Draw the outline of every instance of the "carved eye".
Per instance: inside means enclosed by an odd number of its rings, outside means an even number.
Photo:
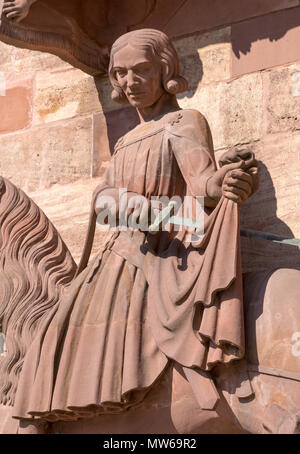
[[[117,70],[116,68],[116,75],[117,75],[122,78],[126,76],[127,72],[126,70],[122,68],[118,68]]]
[[[137,75],[144,75],[148,73],[152,68],[152,65],[147,63],[140,65],[134,69]]]

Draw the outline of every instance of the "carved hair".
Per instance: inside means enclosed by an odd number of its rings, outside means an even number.
[[[169,38],[161,31],[153,29],[142,29],[140,30],[132,31],[123,35],[115,41],[112,47],[111,52],[109,68],[109,77],[114,89],[112,93],[112,99],[117,102],[124,104],[128,103],[127,98],[117,81],[114,66],[114,55],[122,48],[129,44],[135,47],[149,50],[160,60],[162,68],[162,83],[165,90],[169,93],[174,95],[186,91],[188,87],[186,79],[179,74],[179,60],[175,49]]]
[[[26,352],[33,341],[37,332],[57,308],[62,292],[71,281],[75,273],[76,266],[66,246],[54,227],[45,215],[33,201],[22,191],[18,189],[6,179],[0,177],[0,329],[6,336],[6,355],[0,357],[0,403],[7,405],[13,405],[19,377],[23,364]]]

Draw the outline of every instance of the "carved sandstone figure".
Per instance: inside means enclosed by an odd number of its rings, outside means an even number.
[[[256,184],[256,164],[252,158],[247,163],[242,159],[216,170],[211,137],[207,122],[197,110],[180,110],[175,95],[187,89],[187,82],[180,76],[177,55],[170,41],[162,32],[146,29],[129,33],[119,38],[112,47],[109,72],[115,101],[129,103],[136,108],[141,121],[139,125],[120,140],[102,182],[95,191],[87,240],[78,273],[55,311],[36,337],[25,357],[12,416],[22,419],[39,418],[50,421],[74,419],[110,413],[118,413],[141,402],[152,387],[173,363],[180,367],[190,384],[202,409],[213,410],[219,398],[209,373],[217,363],[227,363],[244,357],[244,330],[239,240],[238,206],[250,196]],[[96,221],[95,203],[101,195],[110,195],[118,204],[120,188],[126,188],[128,200],[138,194],[146,197],[146,211],[151,210],[151,196],[204,196],[206,209],[204,238],[195,246],[185,240],[185,232],[160,232],[154,236],[139,230],[115,231],[92,263],[86,267]]]
[[[4,178],[0,179],[0,330],[5,334],[7,351],[0,359],[0,431],[6,433],[27,432],[104,433],[236,433],[244,430],[254,433],[294,433],[299,431],[299,288],[299,270],[283,270],[253,273],[244,278],[247,368],[243,367],[243,314],[239,257],[238,205],[257,187],[256,165],[251,154],[230,152],[221,157],[221,170],[216,171],[209,131],[206,121],[196,110],[179,110],[174,94],[186,88],[186,82],[179,76],[177,57],[168,39],[158,31],[144,30],[119,38],[112,50],[110,72],[115,98],[122,102],[129,102],[137,108],[142,123],[118,142],[109,168],[93,198],[89,230],[81,264],[74,280],[75,264],[56,230],[43,213],[26,195]],[[99,204],[100,197],[108,194],[113,203],[121,186],[132,203],[135,194],[145,194],[143,210],[147,218],[151,195],[204,195],[206,205],[206,227],[203,241],[191,244],[184,232],[162,231],[152,236],[141,230],[113,231],[94,261],[87,265],[97,213],[104,213]],[[250,397],[248,371],[255,394]]]

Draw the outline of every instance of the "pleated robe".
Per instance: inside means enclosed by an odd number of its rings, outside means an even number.
[[[244,333],[239,235],[238,206],[223,197],[215,209],[207,209],[205,216],[205,235],[198,245],[186,243],[184,232],[173,233],[163,232],[153,237],[139,230],[114,231],[92,262],[87,265],[95,224],[95,200],[101,194],[117,192],[121,188],[140,194],[149,199],[153,196],[205,196],[207,179],[216,171],[210,130],[204,117],[197,110],[180,110],[137,126],[118,142],[109,166],[93,196],[89,229],[78,274],[65,293],[58,307],[49,316],[26,355],[18,387],[13,414],[16,418],[41,418],[50,421],[75,419],[122,411],[143,401],[146,394],[162,375],[170,362],[174,361],[191,370],[209,371],[219,362],[226,363],[244,356]]]

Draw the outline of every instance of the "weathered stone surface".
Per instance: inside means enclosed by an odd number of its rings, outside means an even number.
[[[32,81],[31,77],[26,79],[17,79],[13,82],[6,81],[5,96],[0,96],[0,116],[1,120],[0,125],[0,133],[6,133],[18,130],[23,129],[30,125],[31,121],[32,86]]]
[[[92,194],[95,188],[100,182],[100,178],[88,178],[78,180],[69,184],[62,185],[56,184],[49,188],[44,190],[32,192],[28,194],[46,214],[56,227],[70,251],[75,261],[78,263],[80,259],[87,230]],[[91,260],[99,250],[106,234],[97,229],[96,232]]]
[[[181,68],[181,72],[188,81],[190,89],[197,89],[199,82],[206,84],[211,82],[229,79],[231,72],[230,65],[231,59],[230,26],[222,29],[203,34],[199,33],[191,36],[174,40],[174,44],[179,56]]]
[[[232,77],[296,61],[300,59],[300,48],[297,44],[300,40],[300,7],[282,11],[236,24],[232,24]]]
[[[289,66],[276,69],[269,71],[264,74],[264,94],[266,105],[266,133],[274,133],[288,131],[293,131],[300,128],[300,63],[296,63]]]
[[[84,117],[52,125],[47,127],[35,128],[19,133],[0,136],[1,161],[0,162],[0,174],[8,178],[15,184],[26,190],[33,190],[37,188],[43,188],[56,183],[66,183],[77,180],[79,178],[89,177],[91,172],[92,128],[92,117]]]
[[[0,71],[4,72],[12,81],[14,77],[20,77],[20,73],[24,76],[32,75],[38,71],[43,71],[52,70],[55,68],[71,68],[73,67],[56,56],[48,53],[33,51],[26,49],[22,49],[11,46],[0,41]]]
[[[101,110],[102,110],[95,84],[93,78],[79,70],[73,69],[61,70],[63,71],[44,72],[38,73],[36,77],[36,87],[34,103],[34,108],[33,123],[38,124],[51,122]]]
[[[136,126],[139,122],[138,116],[135,110],[131,107],[125,107],[113,111],[109,111],[105,113],[94,114],[93,119],[94,124],[93,129],[93,176],[101,175],[106,167],[110,159],[114,149],[114,146],[118,139]]]
[[[0,70],[4,64],[9,63],[11,62],[12,56],[15,52],[15,48],[12,46],[10,46],[0,41]]]
[[[72,68],[72,66],[62,60],[58,57],[54,55],[48,53],[33,51],[26,49],[15,48],[15,52],[14,63],[16,73],[34,73],[38,71],[43,71],[52,70],[55,68]]]
[[[211,128],[215,147],[216,150],[257,140],[262,136],[263,105],[262,104],[262,77],[260,73],[255,73],[226,83],[222,82],[205,86],[201,86],[195,93],[191,90],[179,96],[179,103],[182,108],[194,108],[199,110],[207,119]]]
[[[69,67],[56,68],[54,71],[40,72],[36,75],[36,87],[34,103],[33,124],[41,124],[82,115],[89,113],[100,112],[104,110],[110,110],[119,108],[119,105],[111,100],[111,86],[107,77],[99,77],[95,78],[79,70]]]

